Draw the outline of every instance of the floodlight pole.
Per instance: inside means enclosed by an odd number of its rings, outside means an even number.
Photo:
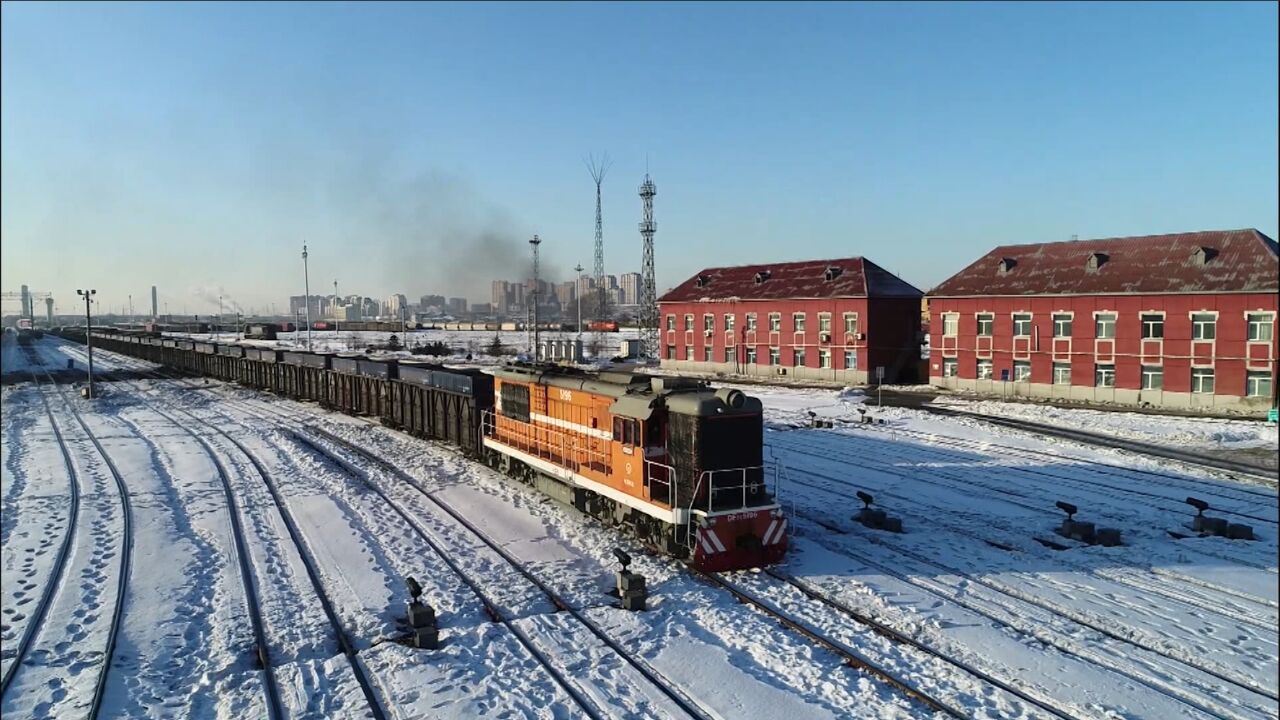
[[[87,364],[88,368],[88,398],[94,398],[93,381],[93,365],[91,333],[92,329],[91,320],[91,308],[90,310],[91,297],[96,293],[96,289],[82,290],[77,288],[77,294],[84,297],[86,312],[86,344],[88,360]]]
[[[583,267],[579,262],[574,269],[577,274],[575,284],[575,294],[577,301],[577,331],[580,338],[582,330],[582,292],[581,283]]]
[[[307,247],[305,242],[302,253],[302,258],[304,262],[304,302],[306,307],[307,325],[307,347],[310,351],[312,344],[311,328],[312,326],[309,290],[309,280],[308,257]]]
[[[539,330],[538,323],[539,279],[539,254],[538,250],[541,243],[539,236],[535,234],[529,242],[532,248],[533,264],[532,263],[533,275],[532,308],[533,328],[533,345],[532,352],[535,363],[538,359]]]

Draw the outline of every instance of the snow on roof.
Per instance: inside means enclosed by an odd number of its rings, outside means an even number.
[[[881,297],[921,297],[923,292],[865,258],[850,258],[736,266],[704,269],[659,298],[659,302],[691,302],[725,300],[774,300],[804,298]]]
[[[1245,229],[1004,246],[997,247],[929,292],[930,297],[1121,294],[1149,294],[1229,292],[1275,292],[1280,287],[1277,242],[1254,229]]]

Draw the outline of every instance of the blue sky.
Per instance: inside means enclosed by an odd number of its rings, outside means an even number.
[[[704,266],[863,254],[926,290],[997,244],[1244,227],[1277,236],[1277,4],[619,4],[4,4],[0,37],[0,270],[2,289],[50,289],[68,311],[77,286],[95,285],[107,308],[142,299],[154,283],[172,311],[216,311],[218,289],[242,305],[264,308],[301,292],[300,244],[310,243],[313,290],[374,295],[439,292],[488,300],[488,278],[523,274],[530,235],[542,236],[545,274],[565,280],[576,261],[591,267],[594,193],[582,156],[608,150],[615,163],[603,186],[607,271],[639,270],[638,187],[648,166],[656,184],[658,285],[668,288]]]

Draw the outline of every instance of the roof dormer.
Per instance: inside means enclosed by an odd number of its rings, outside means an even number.
[[[1109,254],[1098,252],[1094,252],[1089,255],[1086,265],[1086,269],[1091,272],[1097,272],[1109,259]]]
[[[1000,259],[998,266],[998,273],[1004,275],[1008,273],[1017,265],[1017,261],[1012,258],[1005,257]]]
[[[754,278],[754,282],[758,285],[763,283],[768,280],[771,274],[769,270],[762,270],[755,273]]]
[[[1190,259],[1192,264],[1198,266],[1205,266],[1218,254],[1217,250],[1213,248],[1204,246],[1199,246],[1192,254]]]
[[[840,276],[843,272],[843,269],[837,266],[828,266],[824,272],[824,280],[829,282],[834,280]]]

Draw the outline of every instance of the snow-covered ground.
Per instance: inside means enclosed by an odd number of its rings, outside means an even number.
[[[123,599],[120,636],[105,684],[104,717],[267,717],[262,671],[255,663],[247,596],[237,564],[230,517],[238,513],[275,678],[287,717],[366,717],[369,705],[319,603],[327,597],[390,717],[678,717],[685,714],[638,667],[689,700],[697,716],[722,718],[927,717],[927,708],[666,559],[640,552],[631,541],[441,447],[353,418],[231,386],[146,380],[108,385],[95,403],[50,386],[16,385],[3,388],[3,662],[8,667],[45,587],[52,598],[0,707],[5,717],[83,716],[91,700],[112,610]],[[780,496],[793,515],[792,551],[775,573],[733,572],[727,578],[824,636],[970,717],[1277,718],[1279,657],[1276,488],[1174,469],[1159,461],[900,408],[867,410],[884,424],[860,424],[861,392],[743,387],[766,402],[768,455],[780,464]],[[476,526],[633,657],[624,660],[409,482],[307,431],[310,424],[392,460],[415,482]],[[417,577],[441,621],[441,649],[421,652],[401,644],[405,575]],[[615,569],[611,547],[627,547],[650,585],[650,610],[626,614],[606,593]],[[74,416],[76,410],[119,468],[132,498],[132,566],[124,599],[116,596],[123,510],[111,474]],[[1076,503],[1080,519],[1123,529],[1123,546],[1086,547],[1056,535],[1056,499]],[[1255,542],[1193,537],[1187,495],[1206,498],[1222,517],[1253,525]],[[852,522],[860,489],[905,523],[902,535],[874,531]],[[930,651],[893,640],[797,589],[788,579],[897,631]],[[1137,416],[1131,432],[1208,434],[1192,420]],[[76,355],[51,343],[36,352],[49,364]],[[71,483],[81,487],[78,518],[67,537]],[[95,352],[95,361],[135,368],[132,359]],[[53,428],[66,437],[73,474],[68,473]],[[64,537],[72,538],[65,568],[53,562]],[[808,428],[810,414],[836,421],[831,429]],[[486,597],[505,622],[491,622],[478,595]],[[236,499],[232,510],[219,478],[220,465]],[[443,547],[465,579],[434,551]],[[268,481],[285,501],[276,506]]]

